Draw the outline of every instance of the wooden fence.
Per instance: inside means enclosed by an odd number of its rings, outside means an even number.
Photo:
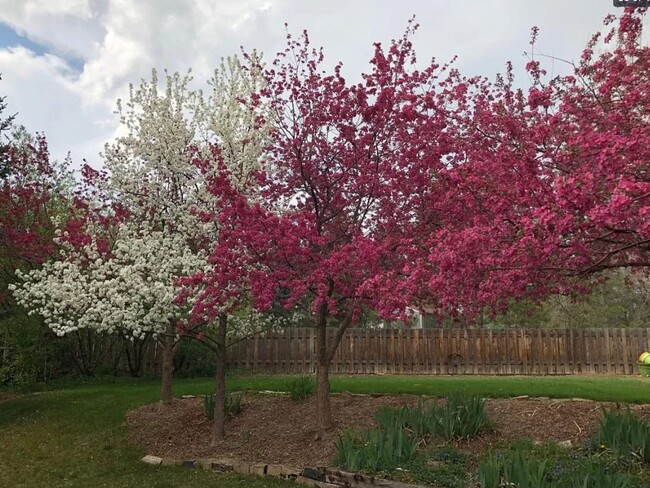
[[[528,375],[604,374],[638,374],[636,360],[641,353],[650,349],[650,329],[504,329],[500,330],[478,329],[353,329],[345,333],[331,365],[331,372],[354,374],[431,374]],[[228,363],[231,368],[259,372],[310,373],[315,371],[316,330],[309,328],[290,328],[282,331],[258,336],[236,344],[229,350]]]

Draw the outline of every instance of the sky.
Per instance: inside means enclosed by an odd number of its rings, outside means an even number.
[[[396,0],[0,0],[0,96],[6,96],[9,113],[17,113],[17,122],[46,135],[53,158],[62,160],[69,152],[76,167],[84,159],[97,168],[103,164],[99,154],[104,144],[115,137],[119,121],[114,113],[116,100],[127,95],[129,84],[150,78],[152,69],[185,72],[192,68],[195,88],[203,88],[222,57],[240,52],[241,47],[262,51],[267,61],[283,48],[287,31],[298,34],[307,28],[313,46],[323,46],[328,63],[343,62],[343,75],[355,81],[368,65],[375,42],[387,43],[401,35],[413,14],[420,26],[413,42],[423,66],[433,57],[443,63],[458,55],[457,67],[467,75],[481,74],[491,76],[503,70],[507,60],[513,61],[522,86],[527,82],[523,69],[532,25],[541,28],[537,49],[548,56],[576,61],[590,35],[601,29],[604,16],[617,11],[612,0]],[[557,74],[567,70],[566,64],[546,58],[549,71]]]

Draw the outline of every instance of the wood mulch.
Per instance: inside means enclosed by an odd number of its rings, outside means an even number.
[[[275,395],[245,394],[243,401],[243,410],[239,415],[228,420],[226,438],[217,446],[211,447],[211,422],[204,417],[202,397],[175,400],[171,406],[161,409],[159,404],[148,404],[131,411],[127,415],[130,442],[146,449],[147,454],[179,460],[207,458],[229,458],[244,461],[293,466],[297,468],[329,465],[334,456],[336,441],[343,428],[371,428],[375,426],[374,413],[381,406],[395,406],[418,403],[423,397],[413,396],[358,396],[344,393],[332,396],[333,415],[336,427],[319,440],[315,440],[314,417],[316,409],[314,397],[297,404],[286,397]],[[493,431],[472,440],[457,442],[455,446],[477,456],[490,446],[501,446],[520,439],[531,438],[542,442],[570,440],[574,445],[581,443],[596,431],[603,408],[616,408],[616,404],[600,403],[583,400],[558,400],[527,398],[487,399],[487,410],[494,427]],[[631,410],[650,421],[650,405],[631,405]]]

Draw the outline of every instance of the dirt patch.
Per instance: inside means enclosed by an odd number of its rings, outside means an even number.
[[[394,406],[417,403],[422,398],[417,396],[360,396],[345,394],[332,396],[333,414],[336,428],[322,439],[316,441],[312,418],[315,413],[315,397],[298,404],[283,396],[245,394],[242,414],[228,420],[225,440],[215,447],[210,446],[211,422],[204,417],[202,398],[179,399],[162,411],[159,404],[144,405],[126,414],[130,442],[145,448],[148,454],[175,459],[192,459],[214,457],[222,457],[261,463],[280,463],[296,467],[328,465],[334,456],[336,440],[343,428],[370,428],[375,426],[374,413],[381,406]],[[516,399],[488,399],[487,410],[495,430],[470,441],[457,442],[456,446],[477,455],[489,446],[503,445],[520,439],[531,438],[541,441],[571,441],[575,444],[581,443],[596,430],[601,414],[601,406],[614,409],[617,405],[583,401],[520,398]],[[650,405],[632,405],[632,409],[640,416],[650,420]]]

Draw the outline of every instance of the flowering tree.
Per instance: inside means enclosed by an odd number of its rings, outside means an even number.
[[[201,91],[197,93],[193,106],[194,116],[198,123],[197,128],[198,136],[204,148],[209,149],[217,146],[220,160],[228,170],[231,178],[236,187],[250,193],[255,191],[255,182],[251,180],[251,175],[259,168],[262,152],[268,140],[268,126],[264,120],[266,107],[260,104],[253,105],[251,97],[265,86],[265,81],[262,75],[262,56],[254,51],[243,60],[236,56],[232,56],[222,59],[220,66],[214,72],[212,77],[208,82],[212,89],[206,100]],[[208,159],[213,155],[207,153]]]
[[[195,159],[196,166],[206,178],[207,199],[210,203],[199,211],[204,222],[215,225],[209,247],[221,239],[224,204],[222,190],[229,194],[236,191],[254,198],[258,191],[252,174],[259,168],[262,150],[267,141],[268,127],[264,119],[264,104],[251,104],[251,96],[264,87],[265,81],[261,74],[261,57],[254,52],[243,62],[237,57],[229,57],[223,60],[210,82],[212,92],[207,100],[200,94],[196,99],[194,107],[202,148],[202,156]],[[238,273],[241,269],[234,264],[241,261],[236,252],[231,252],[227,260],[211,257],[209,271],[199,273],[182,281],[184,288],[177,298],[177,302],[185,304],[193,297],[194,305],[183,330],[187,336],[200,340],[215,353],[216,362],[213,443],[223,439],[225,432],[225,385],[226,351],[233,342],[272,326],[255,314],[258,320],[238,320],[244,311],[250,307],[246,273]],[[209,326],[216,322],[216,327]]]
[[[185,310],[173,301],[179,290],[177,280],[183,273],[192,274],[200,270],[205,258],[196,243],[203,236],[204,226],[194,211],[202,179],[192,162],[193,123],[185,119],[185,112],[192,94],[187,88],[189,78],[176,74],[167,76],[164,94],[158,93],[158,77],[154,71],[151,82],[144,82],[136,89],[131,87],[129,100],[125,105],[118,101],[118,112],[125,134],[106,146],[104,157],[108,174],[83,168],[88,185],[76,195],[76,214],[66,222],[58,240],[62,247],[60,259],[22,276],[23,282],[14,292],[22,304],[43,315],[48,325],[60,335],[75,330],[122,331],[133,337],[140,337],[146,333],[153,334],[163,346],[162,404],[171,403],[171,382],[173,351],[178,337],[176,326]]]
[[[33,381],[47,376],[52,363],[57,364],[59,353],[41,322],[37,320],[26,320],[7,289],[17,280],[16,270],[36,269],[56,251],[53,241],[56,218],[64,218],[68,211],[68,204],[70,176],[66,169],[66,162],[60,164],[50,160],[45,138],[40,135],[32,136],[22,128],[13,127],[10,136],[3,145],[3,152],[0,171],[0,332],[3,352],[0,356],[0,382]],[[48,361],[53,353],[53,361]]]
[[[69,222],[59,241],[64,248],[62,259],[24,278],[23,288],[16,292],[23,302],[46,316],[49,325],[59,333],[83,329],[127,333],[134,337],[153,334],[163,346],[163,405],[171,402],[172,359],[175,347],[183,337],[210,339],[208,327],[214,322],[189,321],[187,315],[195,300],[186,293],[181,300],[175,299],[182,289],[181,279],[204,270],[207,250],[218,237],[218,231],[210,217],[216,215],[212,196],[206,191],[203,172],[207,167],[216,168],[219,160],[231,167],[239,188],[245,184],[248,172],[257,162],[256,149],[265,133],[262,129],[254,131],[249,127],[251,112],[240,107],[240,99],[257,84],[255,75],[243,74],[245,69],[236,58],[228,58],[211,81],[215,92],[206,100],[188,88],[190,76],[166,75],[164,92],[159,92],[157,72],[153,72],[151,82],[143,81],[138,88],[131,86],[128,102],[118,101],[118,113],[125,134],[104,148],[106,175],[84,168],[92,181],[78,201],[80,217]],[[225,379],[225,353],[218,356],[218,378]],[[220,318],[219,334],[225,327],[226,315]],[[83,289],[85,300],[74,299]]]
[[[311,50],[306,32],[299,42],[289,38],[288,47],[265,73],[267,85],[252,101],[267,104],[272,138],[266,149],[263,169],[257,174],[262,198],[252,198],[232,186],[227,178],[215,179],[210,189],[220,198],[220,239],[211,257],[214,272],[195,308],[209,304],[209,297],[238,287],[242,279],[250,289],[257,308],[264,310],[278,303],[288,308],[303,304],[310,312],[317,330],[317,421],[319,433],[332,426],[329,398],[329,365],[345,330],[358,319],[365,305],[389,317],[402,315],[415,294],[407,278],[411,267],[412,228],[421,215],[423,202],[448,143],[444,135],[444,118],[438,113],[435,96],[429,89],[440,71],[435,63],[421,71],[415,70],[409,30],[404,37],[392,43],[386,51],[377,44],[371,70],[356,86],[347,84],[338,65],[332,74],[322,72],[322,51]],[[328,325],[337,328],[333,336],[328,336]]]
[[[89,242],[78,248],[68,232],[57,240],[61,247],[59,260],[45,262],[42,267],[20,275],[23,281],[13,290],[18,302],[42,316],[46,324],[60,337],[76,330],[89,329],[99,332],[116,333],[127,329],[132,337],[139,338],[151,333],[164,337],[170,326],[185,318],[183,309],[173,303],[178,290],[176,283],[178,277],[193,273],[205,266],[205,258],[191,249],[181,235],[152,230],[129,221],[119,224],[112,232],[107,248],[99,236],[103,233],[89,225],[85,226]],[[163,376],[163,399],[170,402],[171,388],[169,376]],[[165,366],[172,361],[172,357],[164,357]],[[170,349],[166,348],[164,353],[169,355]]]
[[[650,95],[650,49],[639,42],[644,11],[629,10],[618,21],[611,15],[605,22],[613,27],[606,36],[594,35],[571,74],[546,81],[541,63],[533,56],[527,66],[534,83],[527,91],[513,89],[512,74],[492,84],[483,79],[464,79],[458,76],[446,91],[449,102],[450,134],[454,135],[456,149],[448,159],[448,167],[437,176],[437,199],[429,208],[446,219],[442,225],[423,234],[429,235],[426,283],[438,299],[439,306],[452,311],[461,310],[470,316],[490,304],[494,310],[502,309],[510,298],[545,295],[586,286],[585,278],[605,269],[623,267],[647,268],[650,263],[650,182],[648,171],[650,132],[647,100]],[[599,56],[594,53],[600,40],[604,49]]]

